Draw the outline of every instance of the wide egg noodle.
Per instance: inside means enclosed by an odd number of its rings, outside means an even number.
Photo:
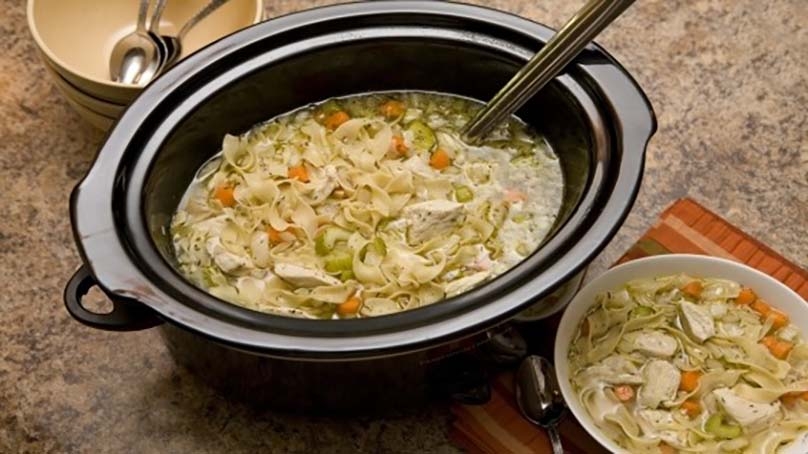
[[[468,118],[468,101],[446,98],[449,102],[431,100],[437,95],[401,93],[400,98],[408,107],[403,117],[387,119],[377,113],[375,94],[348,102],[350,118],[331,130],[316,115],[318,107],[305,108],[259,125],[241,136],[225,135],[220,153],[201,167],[172,221],[171,234],[179,268],[188,278],[221,299],[258,311],[282,315],[312,318],[335,318],[335,306],[356,295],[363,301],[358,316],[376,316],[429,305],[472,288],[515,265],[523,257],[512,250],[520,245],[534,250],[549,231],[560,207],[562,178],[559,160],[536,157],[525,172],[508,172],[516,147],[508,143],[509,137],[541,143],[545,139],[533,137],[516,122],[498,132],[502,145],[471,147],[460,139],[459,130]],[[472,199],[463,201],[461,221],[450,230],[415,243],[408,242],[407,230],[413,221],[405,215],[408,206],[427,201],[455,201],[457,188],[470,188]],[[531,196],[531,200],[519,203],[519,211],[528,214],[520,229],[509,229],[506,234],[519,236],[502,240],[504,222],[514,224],[502,194],[512,189]],[[275,273],[277,264],[290,264],[328,276],[321,284],[306,278],[307,286],[299,288]],[[315,251],[316,239],[332,226],[351,234],[324,255]],[[431,146],[414,144],[415,134],[408,128],[415,119],[431,126],[438,141]],[[447,169],[435,169],[430,164],[430,153],[440,147],[456,162]],[[350,268],[329,273],[325,266],[347,250]],[[487,167],[486,180],[472,181],[470,166]],[[224,186],[232,190],[235,203],[224,204],[216,196]],[[405,156],[393,146],[394,136],[405,140]],[[384,254],[366,250],[382,247]],[[542,175],[531,181],[525,175]],[[543,199],[543,193],[557,198]]]

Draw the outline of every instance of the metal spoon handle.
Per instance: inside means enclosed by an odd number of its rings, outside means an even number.
[[[150,1],[151,0],[141,0],[139,4],[137,22],[136,27],[138,32],[146,32],[146,18]]]
[[[564,452],[559,433],[556,426],[554,425],[547,428],[547,430],[551,443],[553,451],[553,454],[564,454]]]
[[[468,142],[473,142],[483,137],[507,117],[512,114],[552,79],[569,63],[604,29],[632,4],[635,0],[589,0],[504,87],[464,128],[463,136]]]
[[[148,31],[156,35],[159,35],[159,26],[162,14],[165,8],[166,4],[166,0],[157,0],[156,5],[151,17]]]
[[[177,39],[181,41],[187,32],[199,22],[205,18],[229,0],[212,0],[209,4],[199,11],[185,23],[177,35]]]

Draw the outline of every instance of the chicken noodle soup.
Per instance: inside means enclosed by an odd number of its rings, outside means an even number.
[[[742,453],[804,453],[803,437],[808,430],[808,346],[788,316],[757,297],[753,290],[727,280],[674,275],[628,282],[620,289],[598,295],[597,300],[582,322],[569,352],[571,382],[587,412],[605,433],[632,453]]]
[[[172,220],[171,231],[180,271],[196,284],[219,298],[257,311],[312,318],[364,317],[387,314],[431,304],[465,291],[515,266],[538,247],[554,224],[562,201],[563,181],[560,163],[544,139],[515,119],[509,120],[475,147],[460,140],[459,131],[481,105],[467,99],[422,92],[390,92],[336,99],[295,111],[259,125],[240,137],[225,136],[221,153],[201,168]]]

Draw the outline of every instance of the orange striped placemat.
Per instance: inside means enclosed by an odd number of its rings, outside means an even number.
[[[808,272],[692,200],[685,198],[675,202],[663,212],[655,225],[618,260],[617,264],[641,257],[670,253],[692,253],[721,257],[742,262],[768,274],[784,283],[808,301]],[[512,373],[504,373],[494,378],[492,398],[487,404],[479,406],[453,405],[452,410],[454,417],[451,438],[457,445],[473,454],[526,453],[552,453],[548,437],[544,431],[533,426],[522,418],[513,399]],[[570,414],[560,425],[561,438],[568,453],[589,454],[607,452],[589,436]],[[551,345],[560,316],[546,322],[541,331],[552,333],[544,343]],[[548,352],[539,352],[549,357]]]

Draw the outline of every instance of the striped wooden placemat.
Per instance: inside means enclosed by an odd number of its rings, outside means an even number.
[[[716,256],[744,263],[776,278],[808,300],[808,272],[734,226],[691,199],[685,198],[675,202],[664,211],[655,225],[618,260],[617,264],[645,256],[673,253],[689,253]],[[473,454],[526,453],[548,454],[552,452],[547,434],[522,418],[513,399],[512,373],[504,373],[494,378],[492,398],[489,403],[479,406],[452,405],[454,418],[451,437],[458,446]],[[561,438],[568,453],[590,454],[606,452],[571,416],[567,416],[560,426]],[[548,322],[552,328],[557,327],[559,316]],[[552,329],[552,334],[546,344],[551,344],[556,330]]]

